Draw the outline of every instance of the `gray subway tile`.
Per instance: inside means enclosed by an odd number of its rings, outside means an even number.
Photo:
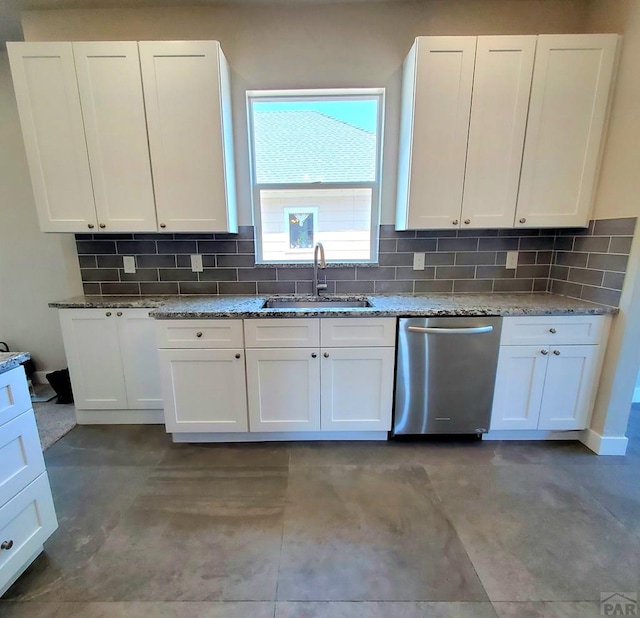
[[[237,239],[240,240],[248,239],[249,240],[253,240],[255,235],[253,226],[238,226]]]
[[[277,280],[284,281],[300,281],[302,280],[313,281],[313,268],[295,268],[277,267]]]
[[[414,288],[416,293],[449,293],[453,291],[453,280],[423,280],[421,281],[415,281]]]
[[[551,280],[550,291],[554,293],[575,298],[580,298],[582,290],[582,285],[565,281],[555,280]]]
[[[101,239],[118,241],[119,240],[133,240],[133,233],[106,233],[100,232],[93,235],[95,240]]]
[[[540,236],[536,237],[521,237],[519,247],[520,251],[529,250],[553,250],[555,240],[555,236]]]
[[[101,290],[103,295],[132,295],[136,296],[140,295],[140,288],[138,282],[133,282],[121,283],[114,282],[112,283],[101,283]]]
[[[312,291],[312,281],[295,281],[295,294],[310,294]],[[334,285],[334,287],[336,282],[328,282]],[[327,291],[328,293],[332,293],[328,290]],[[333,292],[335,292],[335,286]]]
[[[496,257],[496,252],[483,252],[459,252],[455,254],[455,265],[495,265]]]
[[[218,283],[214,281],[207,281],[203,282],[201,281],[187,282],[181,281],[179,284],[180,294],[218,294]]]
[[[493,292],[531,292],[533,288],[533,279],[496,279],[494,281]]]
[[[116,245],[115,241],[97,240],[91,241],[77,241],[76,244],[78,254],[116,254]]]
[[[569,272],[568,280],[572,282],[596,286],[600,286],[602,283],[604,274],[602,271],[577,268],[571,268]]]
[[[257,290],[258,294],[295,294],[295,281],[257,281]]]
[[[550,273],[550,265],[546,265],[526,265],[518,266],[516,273],[516,278],[548,278]]]
[[[154,241],[159,240],[171,240],[175,237],[173,233],[144,232],[146,233],[137,233],[133,234],[133,240],[152,240]]]
[[[176,254],[180,253],[185,254],[198,254],[196,241],[161,240],[157,241],[157,252],[160,254]]]
[[[238,253],[237,241],[233,240],[214,240],[212,241],[197,241],[197,250],[189,251],[186,253],[218,254],[220,253],[231,254]]]
[[[174,268],[176,265],[176,255],[140,255],[136,257],[136,262],[137,268]],[[189,259],[187,255],[187,259]]]
[[[610,253],[623,254],[630,254],[633,237],[631,236],[620,236],[618,237],[612,237],[610,242],[609,251]]]
[[[397,252],[419,252],[436,251],[438,241],[435,239],[425,238],[427,239],[398,239],[397,244]]]
[[[198,273],[193,273],[190,269],[184,268],[176,269],[159,269],[159,277],[161,281],[175,281],[179,282],[184,281],[196,281],[198,278]]]
[[[510,279],[516,277],[516,269],[507,269],[503,266],[478,266],[476,270],[476,277],[479,279]]]
[[[471,293],[484,293],[491,292],[493,283],[491,280],[456,280],[454,283],[454,292]]]
[[[567,280],[569,273],[569,267],[565,266],[553,265],[550,270],[550,278],[558,280]]]
[[[484,229],[480,228],[472,229],[465,229],[467,228],[458,230],[458,237],[462,238],[469,237],[497,237],[499,234],[499,230],[495,229]]]
[[[416,232],[416,238],[456,238],[458,235],[458,230],[454,229],[450,230],[420,230]]]
[[[101,291],[100,284],[95,282],[83,282],[83,291],[85,295],[100,295]]]
[[[156,241],[126,240],[116,242],[117,253],[121,255],[155,254],[157,253]]]
[[[237,252],[241,254],[255,254],[255,244],[253,240],[249,241],[250,240],[238,240],[236,244],[237,244]],[[218,251],[219,254],[223,251]]]
[[[586,267],[589,254],[580,252],[557,251],[556,254],[555,263],[558,265],[580,267]]]
[[[537,252],[535,251],[519,251],[518,256],[517,265],[528,265],[535,264],[536,260]]]
[[[507,252],[502,251],[498,251],[497,253],[496,251],[496,265],[503,265],[503,267],[506,263]]]
[[[559,228],[556,232],[558,236],[579,236],[592,235],[593,229],[593,221],[591,221],[588,227],[584,228]]]
[[[174,235],[174,240],[184,240],[186,241],[191,240],[199,241],[197,240],[212,240],[216,237],[214,233],[178,233]]]
[[[588,269],[597,269],[624,273],[626,270],[628,259],[628,255],[604,254],[590,254],[587,265]]]
[[[378,263],[379,261],[380,266],[408,266],[412,265],[413,261],[413,253],[380,253]]]
[[[634,234],[636,219],[635,217],[630,217],[626,218],[603,219],[595,221],[594,232],[595,235],[605,235],[630,236]]]
[[[104,268],[100,269],[81,269],[81,279],[84,281],[119,281],[119,273],[117,269],[108,269]]]
[[[336,281],[336,293],[361,293],[365,294],[374,292],[374,281],[356,280],[358,281]]]
[[[505,251],[518,250],[519,246],[519,238],[499,238],[480,238],[478,250],[481,251]]]
[[[97,264],[96,255],[78,255],[79,264],[80,268],[96,268]]]
[[[163,283],[153,282],[149,283],[145,282],[140,282],[140,291],[141,295],[156,295],[179,294],[179,284],[176,282],[161,282]]]
[[[257,292],[257,287],[255,282],[218,282],[219,294],[255,295]]]
[[[600,287],[593,287],[588,285],[584,285],[582,290],[581,299],[589,301],[599,303],[615,307],[618,307],[620,302],[621,292],[616,290],[612,290]]]
[[[551,264],[553,260],[553,251],[538,251],[536,255],[536,264]]]
[[[382,253],[395,253],[397,249],[397,244],[395,239],[381,239],[379,242],[379,251]]]
[[[396,280],[411,280],[434,279],[435,275],[435,267],[426,267],[421,270],[414,270],[410,267],[398,267],[396,270]]]
[[[198,279],[201,281],[238,281],[238,273],[236,269],[225,269],[205,268],[199,275]],[[250,272],[256,272],[254,269]],[[255,280],[254,278],[249,280]]]
[[[374,281],[374,293],[413,293],[413,281],[404,280],[406,281]]]
[[[159,278],[157,269],[140,269],[133,273],[126,273],[122,270],[120,270],[120,280],[124,282],[128,281],[151,282],[156,282]]]
[[[574,244],[575,236],[570,236],[566,237],[556,236],[554,244],[554,251],[565,251],[570,252],[574,250]],[[576,248],[576,251],[581,250]]]
[[[472,266],[437,266],[435,276],[436,279],[473,279],[475,275],[475,271],[476,267]]]
[[[616,272],[606,272],[604,276],[603,283],[603,287],[604,287],[616,290],[622,290],[624,281],[625,274]]]
[[[218,256],[205,254],[206,255],[202,255],[202,262],[204,268],[216,268],[218,265]],[[190,256],[186,255],[176,255],[177,263],[177,267],[186,267],[191,268],[191,260]]]
[[[352,266],[348,267],[329,268],[323,271],[323,275],[326,276],[327,281],[336,280],[355,280],[356,272],[356,267]]]
[[[243,267],[247,268],[255,265],[255,256],[246,254],[222,254],[217,256],[217,267]]]
[[[380,225],[380,239],[399,238],[415,238],[416,232],[411,230],[404,231],[400,231],[396,230],[394,225]]]
[[[238,281],[275,281],[277,272],[276,268],[238,268]]]
[[[115,255],[99,255],[95,256],[97,267],[102,269],[107,268],[123,268],[123,256]]]
[[[442,238],[438,239],[438,251],[451,251],[455,252],[470,251],[477,251],[479,239],[475,236],[470,238]]]
[[[94,240],[94,235],[89,233],[87,234],[75,234],[74,237],[76,241],[87,241]]]
[[[592,237],[575,237],[573,248],[574,251],[591,252],[606,253],[608,250],[610,237],[606,236],[596,236]]]
[[[445,265],[454,265],[456,258],[456,254],[452,252],[425,252],[425,264],[430,266]]]
[[[533,291],[536,292],[545,292],[548,290],[549,284],[549,280],[547,279],[535,279],[534,282]]]
[[[362,281],[385,280],[394,280],[396,273],[396,267],[356,267],[356,279]]]
[[[523,237],[540,236],[542,231],[546,234],[549,230],[542,230],[535,228],[531,229],[525,228],[507,228],[499,230],[498,236],[503,237]]]

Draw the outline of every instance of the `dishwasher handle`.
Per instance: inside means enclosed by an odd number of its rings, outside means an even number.
[[[431,327],[409,326],[408,331],[424,334],[476,334],[492,332],[494,328],[491,324],[486,326],[453,328],[439,327]]]

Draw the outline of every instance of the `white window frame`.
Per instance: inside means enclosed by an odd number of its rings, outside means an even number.
[[[371,189],[370,260],[333,260],[327,253],[327,261],[333,263],[378,263],[381,190],[382,152],[384,129],[385,88],[358,88],[354,89],[273,90],[254,90],[246,91],[247,107],[249,148],[252,207],[255,241],[256,264],[290,264],[311,263],[313,260],[265,260],[263,256],[260,194],[262,190],[332,189]],[[306,183],[257,183],[254,138],[253,101],[274,102],[286,101],[293,102],[301,102],[311,100],[358,100],[378,98],[378,113],[376,129],[376,163],[375,178],[373,182],[349,182],[329,183],[313,181]]]

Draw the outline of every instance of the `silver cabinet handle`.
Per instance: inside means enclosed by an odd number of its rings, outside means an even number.
[[[112,313],[110,312],[106,312],[106,317],[111,317]]]
[[[491,325],[487,326],[470,327],[458,328],[425,327],[413,326],[409,326],[408,330],[412,332],[427,334],[476,334],[492,332],[494,327]]]
[[[94,224],[89,223],[88,226],[89,229],[93,229],[94,228]]]
[[[553,350],[553,354],[557,356],[559,356],[561,354],[560,351],[556,349],[557,350]]]
[[[165,227],[166,229],[166,224],[164,223],[160,223],[160,228],[164,229]]]
[[[519,221],[522,224],[526,223],[526,218],[522,217],[524,218],[520,218]]]
[[[468,225],[469,223],[470,225],[470,219],[465,219],[464,223]]]
[[[547,351],[549,350],[543,349],[541,350],[541,354],[547,356],[549,352]]]
[[[240,359],[241,358],[241,354],[240,353],[236,353],[235,356],[236,359]]]
[[[107,226],[103,223],[100,223],[99,226],[101,229],[105,229],[106,227]]]
[[[317,356],[317,354],[316,353],[312,353],[311,356],[312,358],[316,358]]]
[[[196,335],[197,338],[201,338],[203,335],[203,333],[201,332],[197,332]]]
[[[549,329],[549,332],[552,334],[556,334],[557,331],[555,327],[554,329],[553,327]]]
[[[123,314],[120,310],[116,315],[119,317],[121,317]]]
[[[454,219],[452,222],[453,225],[458,225],[459,221],[458,219]]]
[[[325,352],[324,355],[325,358],[329,358],[329,356],[330,356],[328,352]]]
[[[1,545],[0,544],[0,549],[5,550],[9,550],[13,547],[14,543],[14,541],[13,540],[9,540],[7,541],[3,541]]]

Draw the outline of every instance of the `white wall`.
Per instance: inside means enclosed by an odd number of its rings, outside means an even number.
[[[30,351],[40,371],[64,368],[66,363],[57,312],[47,307],[48,302],[81,293],[80,276],[73,235],[43,234],[39,231],[36,212],[6,52],[0,52],[0,313],[0,339],[8,342],[12,348]]]
[[[419,2],[335,3],[308,4],[280,3],[268,5],[255,3],[218,5],[206,7],[39,11],[28,11],[23,14],[23,28],[26,41],[79,40],[211,39],[219,40],[231,66],[239,212],[239,224],[251,224],[245,93],[247,89],[347,87],[386,87],[386,99],[381,222],[394,223],[401,64],[415,37],[421,35],[525,34],[584,31],[586,14],[584,0],[423,0]]]

